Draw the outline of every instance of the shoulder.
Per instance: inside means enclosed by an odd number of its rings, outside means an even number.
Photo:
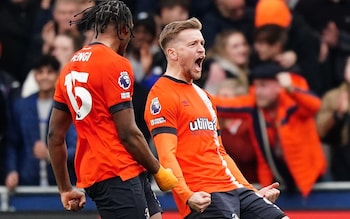
[[[148,104],[150,105],[159,103],[160,104],[168,105],[175,104],[177,101],[178,92],[181,92],[181,90],[177,89],[176,90],[175,83],[168,79],[163,77],[160,77],[157,81],[152,87],[148,95]]]

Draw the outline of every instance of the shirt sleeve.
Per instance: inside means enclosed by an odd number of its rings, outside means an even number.
[[[157,135],[157,134],[166,133],[177,135],[177,111],[176,100],[170,96],[166,96],[168,92],[161,91],[163,90],[152,89],[149,94],[146,104],[145,109],[145,120],[147,124],[148,128],[150,132],[153,137]]]
[[[132,108],[132,100],[134,81],[134,77],[131,66],[128,60],[120,56],[120,59],[116,60],[110,64],[110,71],[106,72],[106,74],[103,78],[103,86],[104,96],[106,101],[109,108],[110,113],[112,114],[123,109]]]

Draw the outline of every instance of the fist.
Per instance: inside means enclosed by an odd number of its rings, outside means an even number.
[[[170,190],[174,187],[175,187],[178,181],[176,177],[171,170],[172,169],[166,169],[163,167],[161,165],[157,173],[155,175],[154,173],[154,178],[159,188],[164,192]]]
[[[287,88],[291,86],[292,86],[292,82],[290,74],[287,72],[282,72],[280,73],[276,76],[279,83],[282,87]]]

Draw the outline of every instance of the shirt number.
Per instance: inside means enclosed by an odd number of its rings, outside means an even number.
[[[76,120],[83,120],[90,112],[92,108],[92,97],[88,90],[83,87],[78,86],[74,86],[76,81],[82,83],[87,83],[88,78],[89,74],[84,72],[79,72],[73,71],[66,75],[65,80],[65,84],[70,102],[76,114]],[[81,103],[80,107],[78,104],[78,98],[79,98],[81,102]]]

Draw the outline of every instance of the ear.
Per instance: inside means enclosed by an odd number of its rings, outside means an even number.
[[[167,48],[166,51],[166,53],[169,58],[170,59],[175,61],[179,58],[178,57],[176,50],[173,48]]]
[[[119,31],[120,31],[119,34],[122,39],[127,39],[129,36],[130,33],[131,35],[130,30],[127,26],[128,25],[122,24]]]

